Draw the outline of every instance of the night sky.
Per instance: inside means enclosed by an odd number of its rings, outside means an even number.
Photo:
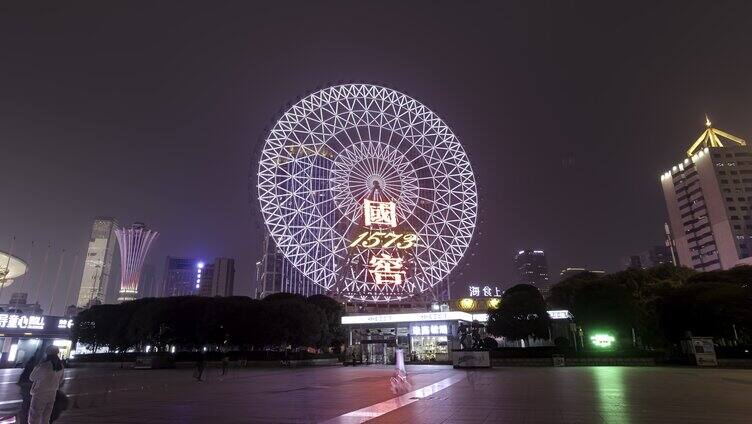
[[[74,254],[85,250],[93,216],[110,215],[127,225],[139,219],[162,233],[146,261],[155,265],[159,281],[166,256],[237,257],[236,294],[251,294],[254,264],[260,255],[262,227],[255,199],[248,191],[254,151],[282,109],[303,95],[337,82],[371,82],[397,89],[428,105],[454,129],[470,155],[481,193],[479,226],[462,273],[454,274],[458,287],[475,281],[507,283],[513,280],[512,255],[522,247],[545,249],[555,281],[562,266],[582,266],[616,271],[622,256],[662,243],[665,212],[658,176],[682,158],[683,152],[703,129],[705,112],[718,128],[752,140],[752,25],[752,3],[748,2],[511,2],[201,2],[49,2],[47,6],[0,4],[0,147],[3,205],[0,209],[0,249],[8,250],[15,235],[14,252],[28,261],[32,239],[37,246],[30,260],[38,278],[47,243],[52,247],[40,300],[46,309],[62,249],[67,249],[56,297],[64,297]],[[23,279],[1,293],[4,302],[12,291],[35,291],[34,283]],[[81,257],[73,270],[74,292],[79,290]],[[56,300],[54,312],[61,313],[63,300]]]

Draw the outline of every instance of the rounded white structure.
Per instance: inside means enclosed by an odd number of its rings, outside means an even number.
[[[429,108],[402,93],[384,87],[365,84],[348,84],[326,88],[303,98],[286,111],[271,130],[264,144],[259,164],[257,185],[261,211],[269,232],[285,257],[306,276],[332,293],[363,301],[387,301],[401,299],[424,291],[445,279],[466,252],[475,228],[477,212],[477,193],[474,175],[466,153],[451,129]],[[377,203],[392,221],[373,224],[364,213],[364,203],[370,199],[372,209]],[[386,282],[378,269],[390,272]],[[383,256],[392,264],[377,264]]]
[[[17,278],[23,275],[27,272],[28,266],[23,260],[8,253],[0,251],[0,286],[6,286],[11,284],[15,278]]]

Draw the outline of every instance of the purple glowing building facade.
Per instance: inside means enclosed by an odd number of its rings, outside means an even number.
[[[149,229],[144,223],[136,222],[129,228],[120,228],[115,231],[120,249],[121,265],[121,280],[118,301],[121,302],[136,299],[138,294],[138,287],[145,258],[152,243],[158,235],[158,232]]]

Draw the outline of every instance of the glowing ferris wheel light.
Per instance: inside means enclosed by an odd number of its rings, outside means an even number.
[[[365,84],[349,84],[330,87],[316,92],[293,104],[275,124],[265,141],[259,162],[257,186],[261,212],[269,232],[281,252],[304,275],[328,290],[350,298],[372,301],[396,300],[423,292],[446,278],[465,253],[472,237],[477,217],[477,194],[474,174],[464,149],[449,127],[432,111],[414,99],[388,88]],[[374,267],[401,273],[390,278],[374,274]],[[368,217],[369,207],[379,214]]]

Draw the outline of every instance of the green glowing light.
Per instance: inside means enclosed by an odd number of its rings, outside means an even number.
[[[603,348],[609,348],[614,343],[615,339],[614,337],[608,334],[596,334],[590,337],[591,341],[596,347]]]

